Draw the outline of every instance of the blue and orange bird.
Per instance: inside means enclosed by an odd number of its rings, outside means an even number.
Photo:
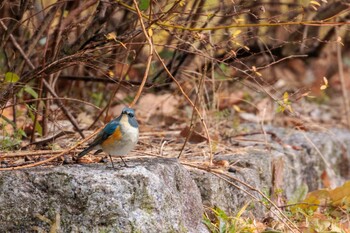
[[[111,160],[114,169],[114,165],[111,156],[119,156],[122,160],[125,166],[127,166],[122,157],[128,153],[134,148],[138,141],[139,134],[139,130],[137,121],[135,117],[135,113],[133,109],[126,107],[122,111],[121,115],[111,121],[105,126],[88,147],[78,154],[78,158],[82,157],[92,150],[97,149],[96,154],[102,151],[108,154]]]

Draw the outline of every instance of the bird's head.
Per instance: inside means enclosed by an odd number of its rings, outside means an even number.
[[[133,109],[126,107],[122,110],[122,117],[125,116],[126,116],[128,117],[128,121],[130,125],[136,128],[138,127],[138,125],[135,115],[135,111]]]

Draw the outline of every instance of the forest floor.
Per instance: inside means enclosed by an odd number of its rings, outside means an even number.
[[[217,96],[217,105],[201,111],[202,117],[206,121],[207,133],[199,116],[193,115],[193,108],[184,103],[185,99],[172,93],[158,94],[150,93],[143,95],[139,103],[135,106],[137,118],[140,125],[140,136],[138,146],[128,155],[127,160],[158,156],[171,158],[181,156],[180,161],[189,162],[197,166],[209,166],[211,153],[214,157],[214,166],[226,166],[215,161],[215,155],[230,155],[237,149],[236,145],[242,142],[268,146],[265,140],[254,140],[254,135],[258,134],[263,135],[267,133],[263,128],[267,125],[272,125],[306,131],[323,131],[329,128],[345,128],[347,119],[343,107],[343,96],[332,90],[327,90],[316,97],[298,92],[282,96],[281,100],[285,105],[279,104],[267,97],[262,98],[259,93],[248,94],[244,89]],[[82,142],[81,136],[75,132],[71,122],[65,119],[62,114],[57,111],[53,121],[49,122],[48,126],[50,134],[45,138],[38,137],[33,143],[21,137],[13,139],[4,137],[2,144],[9,143],[16,147],[17,151],[1,151],[1,169],[5,170],[18,169],[39,165],[50,166],[78,163],[107,163],[108,159],[105,154],[86,156],[77,161],[73,158],[87,145],[89,140],[81,145],[77,146],[77,142]],[[349,217],[349,204],[345,204],[326,208],[319,208],[309,212],[299,211],[292,213],[291,218],[300,229],[312,229],[312,232],[350,232]],[[261,222],[251,217],[242,217],[241,213],[234,217],[216,210],[217,218],[211,221],[211,231],[215,232],[218,225],[224,224],[227,229],[238,226],[246,232],[261,232],[267,227],[279,230],[274,232],[286,232],[286,228],[278,227],[279,222]],[[95,114],[90,110],[75,114],[81,128],[87,128],[95,121]],[[110,117],[118,115],[124,105],[120,104],[112,106],[109,110]],[[84,135],[89,136],[97,130],[83,130]],[[253,125],[254,130],[243,127],[245,124]],[[12,111],[4,112],[7,117],[11,118]],[[102,127],[104,123],[100,122],[94,128]],[[350,194],[343,194],[348,198]],[[244,207],[241,211],[245,211]],[[264,232],[272,232],[268,230]]]

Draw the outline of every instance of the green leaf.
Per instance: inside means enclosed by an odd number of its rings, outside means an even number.
[[[290,198],[289,197],[288,204],[292,204],[295,203],[300,202],[305,199],[306,196],[309,190],[307,185],[306,183],[302,183],[302,184],[298,186]]]
[[[37,111],[36,110],[35,108],[31,106],[26,104],[28,111],[28,113],[33,122],[34,122],[35,118],[35,116],[33,112]],[[34,128],[35,130],[35,131],[39,133],[40,136],[42,136],[42,127],[37,121]]]
[[[5,82],[14,83],[15,83],[20,79],[18,75],[14,73],[10,72],[7,72],[5,75]]]
[[[150,0],[140,0],[139,9],[143,11],[147,9],[148,9],[150,2]]]
[[[26,85],[24,88],[25,93],[26,92],[35,98],[38,98],[38,94],[34,89],[29,86]]]
[[[42,126],[38,123],[40,122],[36,122],[35,127],[35,129],[39,134],[41,137],[43,134]]]
[[[161,51],[160,51],[159,55],[164,59],[169,59],[173,57],[174,52],[170,50],[164,49]]]
[[[210,232],[216,232],[217,230],[215,224],[210,221],[211,220],[207,218],[209,217],[204,216],[204,217],[203,221],[205,225],[209,228]]]
[[[17,132],[20,136],[27,137],[27,136],[24,130],[20,129],[18,129]]]

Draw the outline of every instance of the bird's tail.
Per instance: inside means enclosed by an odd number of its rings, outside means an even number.
[[[86,148],[78,154],[77,158],[81,158],[82,157],[95,148],[93,147],[95,146],[89,146]]]

